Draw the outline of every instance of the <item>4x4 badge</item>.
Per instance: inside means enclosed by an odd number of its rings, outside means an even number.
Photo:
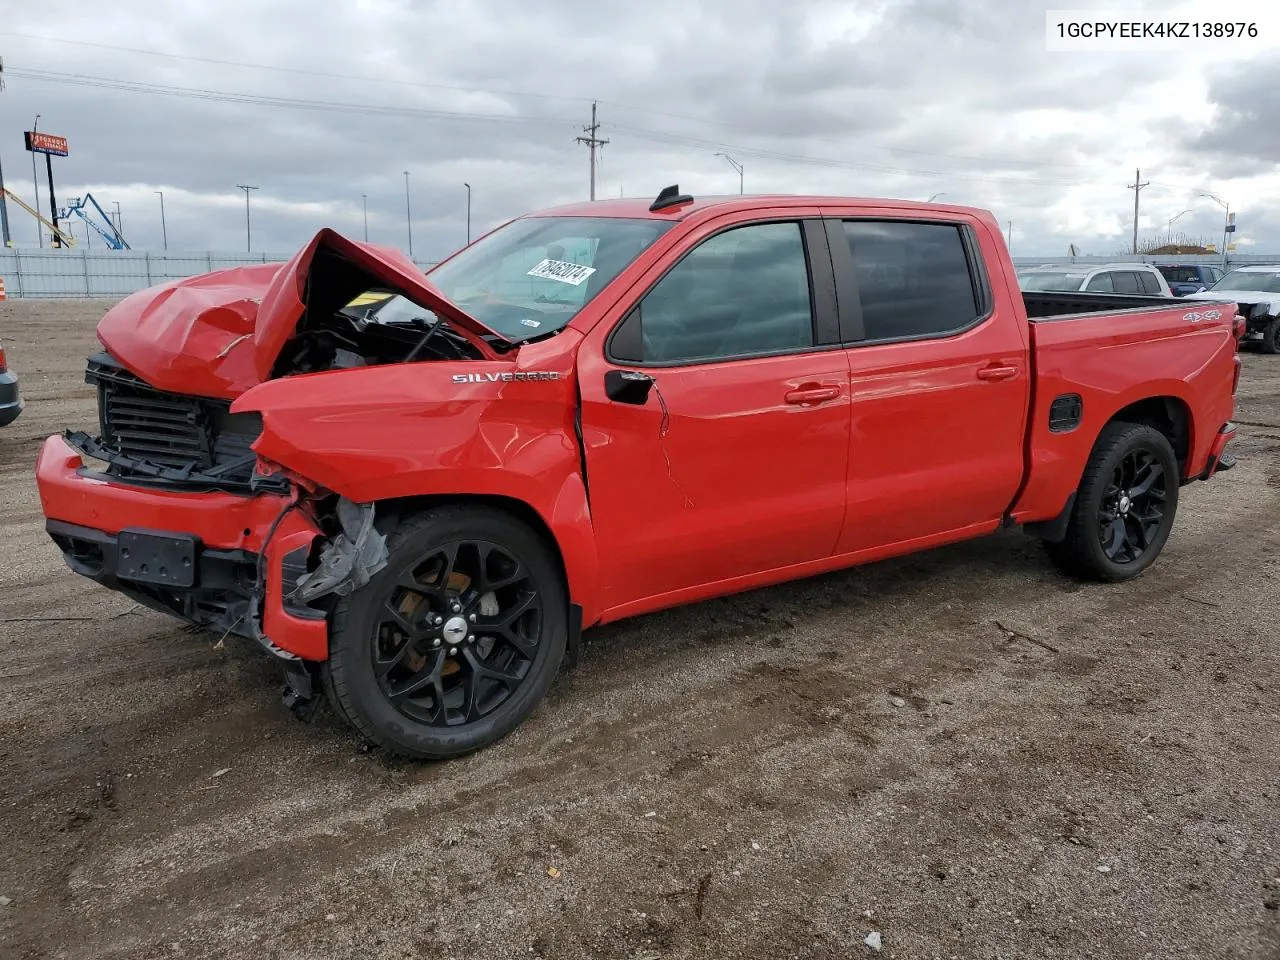
[[[1184,315],[1183,319],[1190,322],[1195,323],[1204,320],[1216,320],[1221,318],[1222,314],[1220,311],[1214,310],[1202,313],[1196,312],[1191,312]]]

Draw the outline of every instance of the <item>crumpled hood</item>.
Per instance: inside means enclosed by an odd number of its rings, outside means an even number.
[[[277,356],[294,332],[309,303],[322,302],[320,309],[337,309],[370,287],[382,287],[403,295],[447,319],[487,357],[495,356],[483,337],[503,338],[450,302],[428,282],[421,270],[400,251],[350,240],[326,228],[288,262],[225,269],[148,288],[124,299],[104,315],[96,330],[102,345],[126,368],[160,390],[231,400],[269,378]]]

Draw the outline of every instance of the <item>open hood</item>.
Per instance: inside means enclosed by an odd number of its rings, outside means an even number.
[[[488,359],[496,356],[492,343],[511,343],[446,299],[411,260],[398,250],[353,241],[326,227],[288,262],[231,268],[171,282],[135,293],[109,310],[98,325],[98,339],[122,365],[157,388],[167,391],[230,399],[269,379],[278,356],[306,312],[332,314],[372,287],[403,295],[447,321]]]

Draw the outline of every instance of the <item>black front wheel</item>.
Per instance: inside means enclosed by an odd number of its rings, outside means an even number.
[[[1166,436],[1148,425],[1115,422],[1103,429],[1087,464],[1063,541],[1045,544],[1050,556],[1061,569],[1076,576],[1115,583],[1136,577],[1154,562],[1166,543],[1174,522],[1180,486],[1179,468],[1175,454]]]
[[[389,562],[370,582],[336,605],[332,619],[328,687],[339,713],[371,740],[397,755],[441,760],[461,755],[495,742],[528,717],[549,688],[559,668],[567,644],[567,599],[558,566],[540,536],[512,515],[485,507],[447,506],[409,517],[388,538]]]

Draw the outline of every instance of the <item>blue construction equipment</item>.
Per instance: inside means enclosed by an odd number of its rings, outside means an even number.
[[[87,193],[83,198],[71,198],[66,208],[59,213],[59,220],[69,220],[73,214],[82,219],[103,238],[109,248],[118,250],[131,248],[110,216],[105,212],[92,195]],[[106,225],[105,230],[85,208],[89,205],[100,215],[101,219]]]

